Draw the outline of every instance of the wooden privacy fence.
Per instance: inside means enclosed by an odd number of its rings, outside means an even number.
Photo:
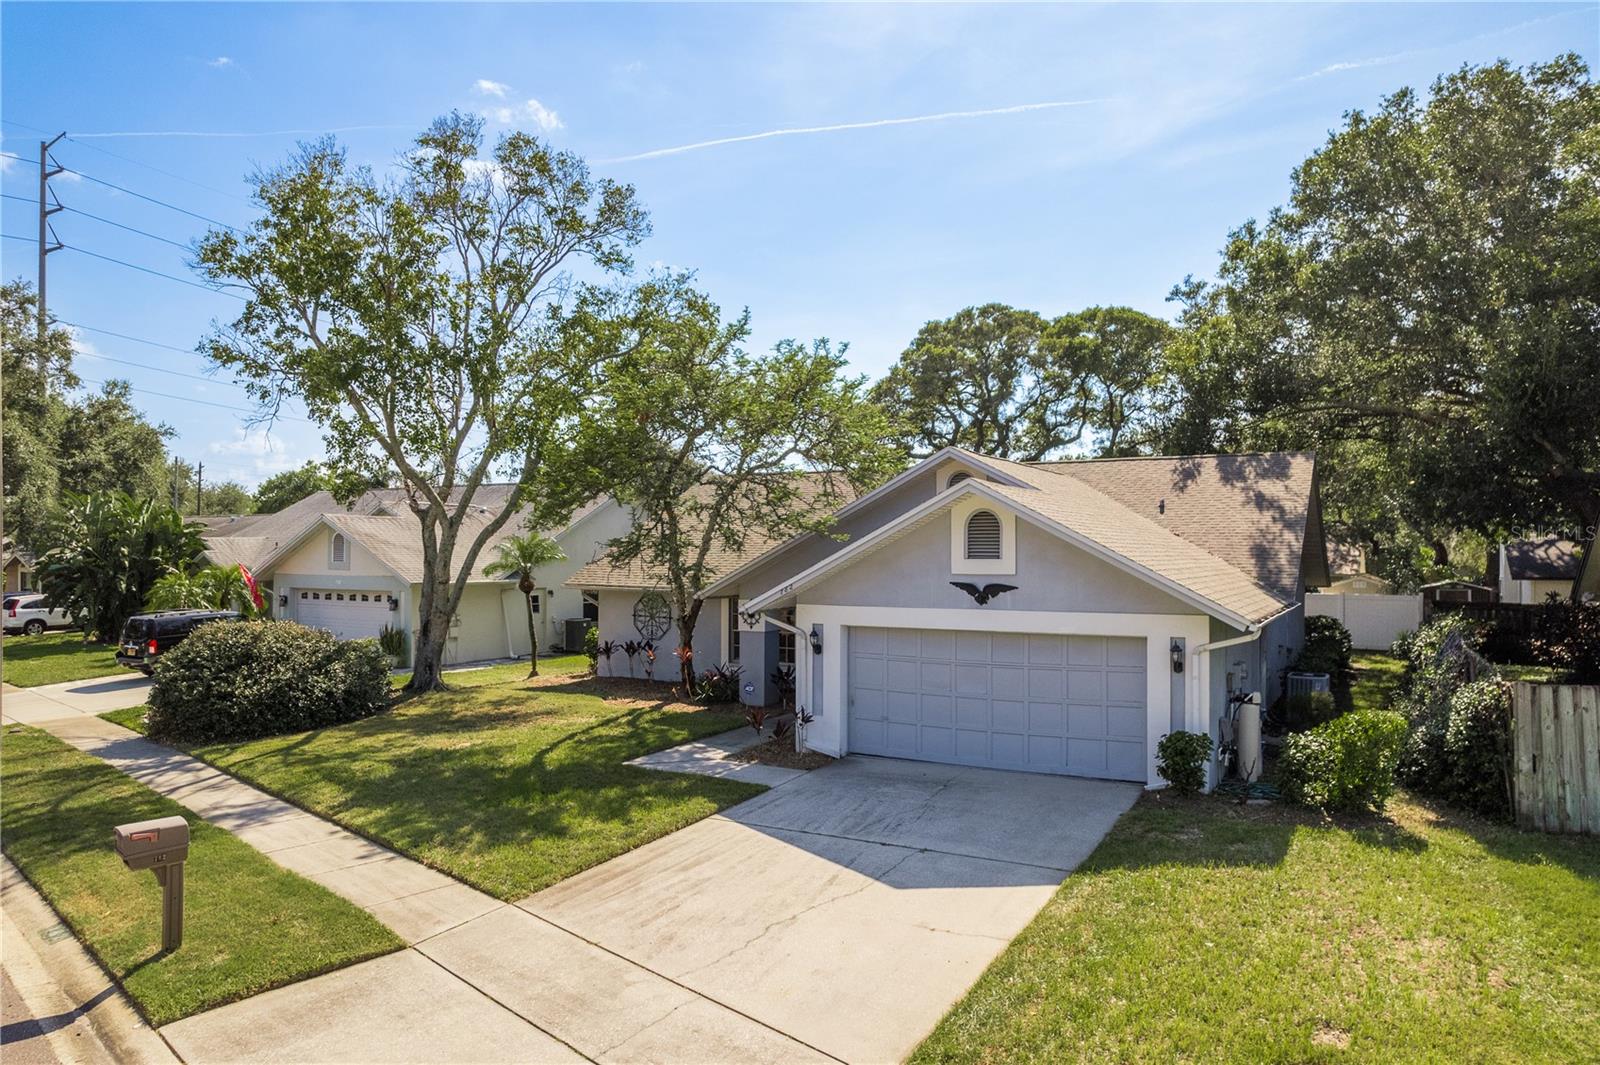
[[[1556,685],[1517,682],[1513,684],[1513,792],[1518,826],[1548,832],[1583,832],[1600,834],[1600,686]]]

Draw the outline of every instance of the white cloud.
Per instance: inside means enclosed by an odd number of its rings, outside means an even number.
[[[230,57],[223,55],[206,61],[206,65],[210,67],[220,69],[232,66],[234,62]]]
[[[484,96],[491,96],[502,99],[506,98],[511,89],[509,85],[488,79],[478,79],[474,84],[474,91],[478,94]]]
[[[514,107],[500,107],[489,110],[488,115],[497,122],[504,125],[531,123],[543,131],[548,132],[563,128],[564,124],[555,111],[547,108],[536,99],[530,98],[522,104]]]
[[[1106,102],[1100,98],[1068,101],[1051,101],[977,110],[945,112],[918,116],[870,120],[817,126],[781,128],[754,133],[714,139],[647,151],[631,155],[596,161],[602,163],[629,162],[669,156],[723,145],[790,136],[815,134],[1003,115],[1081,106]]]

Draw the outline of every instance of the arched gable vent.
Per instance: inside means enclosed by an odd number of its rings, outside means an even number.
[[[979,510],[972,513],[967,520],[965,532],[965,558],[971,560],[999,560],[1002,556],[1001,543],[1002,529],[1001,522],[994,512],[987,510]]]
[[[949,477],[946,487],[953,487],[963,481],[971,479],[973,475],[968,471],[962,470],[954,473]]]
[[[335,533],[332,538],[331,547],[331,560],[333,564],[344,564],[347,560],[347,546],[346,537],[341,533]]]

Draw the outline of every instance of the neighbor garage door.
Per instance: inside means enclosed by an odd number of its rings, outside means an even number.
[[[848,640],[848,746],[852,752],[1000,768],[1144,781],[1147,777],[1145,639],[868,628],[850,628]]]
[[[298,593],[296,620],[307,626],[328,630],[341,640],[377,637],[380,631],[392,619],[385,593],[371,590],[363,591],[304,590]]]

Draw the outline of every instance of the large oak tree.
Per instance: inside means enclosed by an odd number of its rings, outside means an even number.
[[[596,337],[625,347],[635,312],[663,295],[658,286],[624,286],[631,248],[648,234],[648,221],[631,187],[593,178],[582,160],[521,132],[502,137],[484,160],[481,120],[453,113],[420,135],[387,180],[351,163],[331,140],[304,146],[284,166],[257,174],[255,192],[264,214],[243,233],[213,230],[200,245],[198,260],[208,278],[241,289],[248,301],[239,318],[212,336],[205,350],[215,362],[236,372],[269,414],[285,396],[297,396],[325,431],[330,470],[341,484],[374,480],[401,485],[420,524],[423,574],[411,689],[441,688],[441,664],[449,623],[482,551],[522,506],[553,512],[569,504],[562,464],[578,414],[613,352],[585,342]],[[479,503],[479,488],[496,478],[515,482],[521,489],[488,508]]]

